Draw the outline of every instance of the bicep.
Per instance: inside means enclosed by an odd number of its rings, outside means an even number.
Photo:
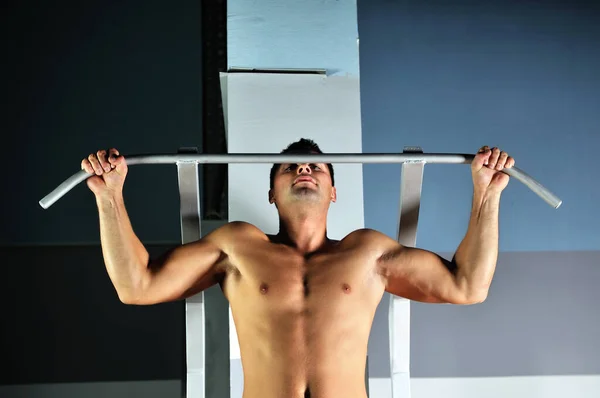
[[[418,248],[404,247],[397,244],[386,252],[379,258],[380,268],[385,279],[387,292],[415,301],[431,303],[460,303],[464,301],[455,274],[456,266],[453,261],[449,261],[432,252]]]
[[[152,304],[180,300],[191,296],[215,284],[217,280],[217,271],[216,266],[224,256],[223,250],[214,240],[207,237],[198,241],[179,246],[168,251],[160,256],[153,259],[149,262],[145,280],[139,299],[139,304]]]

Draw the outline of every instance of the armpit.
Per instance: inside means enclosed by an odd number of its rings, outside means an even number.
[[[223,251],[215,267],[217,275],[239,275],[240,273],[239,269],[231,262],[229,256],[225,253]]]

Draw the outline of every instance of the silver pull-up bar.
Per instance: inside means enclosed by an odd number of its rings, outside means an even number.
[[[453,154],[393,153],[323,154],[260,154],[166,154],[132,155],[125,156],[128,166],[144,164],[174,164],[185,163],[208,164],[253,163],[332,163],[360,163],[364,164],[417,163],[446,164],[469,164],[474,160],[474,155],[466,154]],[[515,167],[501,171],[523,183],[550,205],[556,209],[563,203],[559,198],[527,174]],[[81,182],[93,175],[82,170],[67,179],[45,197],[38,202],[45,210]]]

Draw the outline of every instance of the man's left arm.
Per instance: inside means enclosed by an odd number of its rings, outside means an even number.
[[[403,247],[395,242],[386,248],[378,261],[378,268],[385,280],[386,291],[416,301],[440,303],[467,304],[479,303],[485,300],[495,271],[498,255],[498,227],[499,209],[501,193],[508,184],[509,176],[501,171],[514,166],[514,158],[496,148],[483,147],[477,154],[471,165],[474,188],[472,205],[468,229],[464,238],[459,245],[452,260],[448,261],[429,251],[416,248]]]

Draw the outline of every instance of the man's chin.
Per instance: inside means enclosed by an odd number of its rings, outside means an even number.
[[[292,191],[292,197],[293,197],[298,200],[308,200],[312,201],[319,200],[320,196],[318,191],[316,189],[312,189],[307,187],[298,187]]]
[[[304,192],[315,193],[315,195],[318,191],[317,187],[313,184],[308,183],[296,185],[292,188],[292,192],[299,192],[306,193]]]

